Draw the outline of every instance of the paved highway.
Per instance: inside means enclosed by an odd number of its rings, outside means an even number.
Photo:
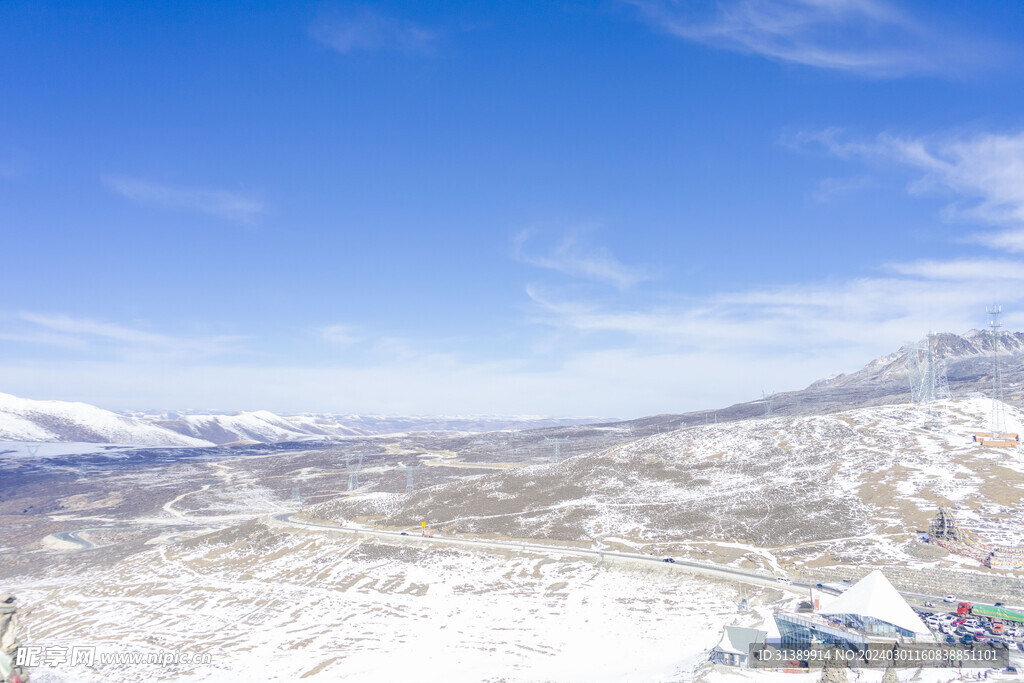
[[[656,563],[708,576],[764,587],[770,587],[800,595],[808,595],[812,584],[804,582],[781,583],[772,577],[731,567],[675,559],[675,563],[666,563],[662,557],[632,553],[593,550],[520,541],[502,541],[433,535],[427,538],[415,532],[408,532],[403,536],[402,532],[352,527],[343,527],[337,524],[294,520],[291,511],[270,516],[277,522],[293,526],[322,529],[351,534],[357,536],[362,535],[389,540],[400,539],[411,542],[439,543],[469,547],[520,550],[527,550],[550,555],[567,555],[613,561],[617,560]],[[944,597],[899,591],[903,598],[921,603],[934,602],[941,610]],[[836,594],[836,592],[817,587],[818,591]],[[944,605],[948,608],[955,608],[955,605]]]
[[[272,515],[273,520],[287,525],[328,530],[332,531],[392,540],[400,539],[409,542],[437,543],[470,547],[509,550],[526,550],[551,555],[566,555],[612,561],[622,560],[649,563],[656,563],[660,566],[668,566],[712,577],[727,579],[764,587],[769,587],[805,595],[807,584],[790,584],[780,583],[774,578],[734,568],[676,559],[674,563],[664,562],[664,558],[644,554],[593,550],[518,541],[502,541],[433,535],[428,538],[414,532],[409,532],[404,536],[402,532],[339,526],[334,524],[294,520],[291,512]]]

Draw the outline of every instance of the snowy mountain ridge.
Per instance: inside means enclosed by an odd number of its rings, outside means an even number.
[[[190,412],[137,412],[121,415],[86,404],[22,399],[5,394],[0,403],[0,440],[112,443],[158,446],[207,446],[249,442],[270,443],[432,431],[479,432],[564,427],[602,422],[593,418],[557,418],[489,416],[396,416],[307,413],[285,416],[263,410],[227,414]],[[841,411],[853,408],[907,402],[910,397],[906,365],[908,346],[877,358],[858,371],[822,379],[801,390],[778,393],[772,396],[772,412],[779,415],[811,415]],[[934,335],[935,356],[945,361],[953,397],[988,393],[991,383],[993,337],[989,331],[972,330],[963,335],[941,333]],[[1000,338],[1004,395],[1008,404],[1024,408],[1024,332],[1004,332]],[[728,422],[762,416],[765,412],[764,401],[753,401],[715,410],[716,420]],[[683,415],[663,415],[614,423],[638,428],[652,421],[696,424],[707,419],[707,410]]]
[[[8,394],[0,393],[0,440],[11,441],[113,443],[155,446],[211,446],[210,442],[174,432],[138,419],[121,415],[84,403],[25,399]]]
[[[145,446],[175,446],[198,447],[250,442],[269,443],[326,439],[419,431],[455,431],[476,432],[578,425],[597,421],[589,418],[567,418],[472,416],[419,417],[413,416],[339,416],[312,413],[284,416],[263,410],[225,414],[131,413],[124,415],[83,403],[25,399],[8,394],[0,394],[0,441],[109,443]]]

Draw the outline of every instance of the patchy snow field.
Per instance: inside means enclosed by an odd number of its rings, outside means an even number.
[[[24,643],[46,647],[94,644],[102,652],[208,652],[214,660],[209,666],[109,665],[90,670],[82,667],[39,668],[35,680],[76,681],[200,680],[205,681],[293,680],[306,675],[315,680],[436,681],[522,680],[616,681],[689,679],[701,667],[723,624],[736,621],[737,587],[695,578],[659,565],[645,570],[608,568],[570,558],[555,560],[525,553],[473,553],[449,549],[425,549],[273,531],[254,521],[206,537],[136,555],[111,568],[13,585],[25,612],[22,632]],[[772,599],[777,591],[746,588],[748,600]]]
[[[984,448],[972,442],[972,433],[987,428],[991,405],[986,399],[959,399],[924,406],[908,404],[867,408],[821,416],[780,417],[682,429],[548,465],[538,465],[454,482],[414,493],[330,501],[310,510],[324,519],[366,519],[398,529],[425,519],[446,533],[554,539],[597,547],[609,542],[660,554],[675,552],[777,573],[779,566],[919,562],[906,550],[940,505],[951,506],[980,532],[1007,543],[1020,539],[1024,523],[1024,453],[1017,449]],[[1006,406],[1007,428],[1024,432],[1024,413]]]

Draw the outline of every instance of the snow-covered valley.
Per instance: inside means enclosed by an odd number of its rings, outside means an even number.
[[[155,666],[145,671],[149,680],[250,680],[252,670],[273,681],[305,676],[319,680],[734,680],[705,661],[724,624],[753,626],[798,595],[774,577],[808,578],[819,572],[883,567],[895,580],[926,574],[934,580],[1020,581],[1019,572],[996,572],[915,539],[940,504],[951,507],[965,523],[1008,544],[1021,542],[1024,460],[1017,449],[981,448],[969,436],[986,422],[991,403],[973,398],[933,404],[881,406],[822,416],[791,416],[685,428],[637,437],[616,427],[568,428],[556,462],[547,433],[430,434],[360,438],[343,444],[260,444],[237,448],[76,449],[57,443],[48,452],[0,454],[0,520],[7,532],[0,546],[0,576],[22,605],[25,641],[58,648],[86,644],[102,652],[200,652],[212,655],[210,664]],[[110,663],[92,668],[40,667],[42,681],[137,680],[140,665]],[[396,533],[419,534],[421,522],[446,537],[488,540],[477,548],[426,539],[412,545]],[[684,560],[745,572],[753,579],[723,578],[687,567]],[[393,539],[331,531],[338,526],[395,531]],[[646,555],[648,562],[604,562],[600,552]],[[1020,430],[1023,415],[1007,407],[1008,427]],[[500,545],[519,541],[544,544],[550,551]],[[584,558],[552,546],[599,551]],[[322,526],[281,523],[291,514]],[[671,555],[679,564],[656,561]]]

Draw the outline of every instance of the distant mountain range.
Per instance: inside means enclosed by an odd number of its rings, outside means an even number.
[[[310,440],[416,431],[457,431],[478,432],[511,429],[545,428],[586,424],[600,421],[595,418],[559,418],[480,416],[454,416],[446,417],[330,415],[314,414],[283,416],[267,411],[242,412],[227,414],[134,413],[123,415],[82,403],[31,400],[0,393],[0,441],[78,442],[124,444],[147,446],[206,446],[256,442],[265,443]]]
[[[124,416],[83,403],[56,401],[37,401],[0,393],[0,440],[13,441],[46,442],[50,441],[129,444],[160,446],[210,446],[210,442],[184,435],[136,418]]]
[[[282,416],[267,411],[209,414],[139,412],[122,415],[82,403],[31,400],[0,393],[0,440],[108,443],[154,446],[206,446],[255,442],[266,443],[335,438],[418,431],[454,431],[477,432],[565,427],[606,421],[595,418],[555,418],[475,416],[432,417],[307,414]],[[860,407],[906,402],[911,399],[906,364],[908,352],[907,347],[874,360],[858,371],[820,380],[801,390],[775,394],[770,397],[772,415],[823,414]],[[993,343],[991,333],[974,330],[963,336],[944,332],[934,336],[934,352],[947,366],[948,383],[953,396],[991,395]],[[614,423],[629,426],[636,434],[707,421],[729,421],[759,417],[766,413],[764,399],[715,410],[656,416]],[[1024,408],[1024,332],[1006,332],[1000,337],[1004,398],[1009,404]]]

